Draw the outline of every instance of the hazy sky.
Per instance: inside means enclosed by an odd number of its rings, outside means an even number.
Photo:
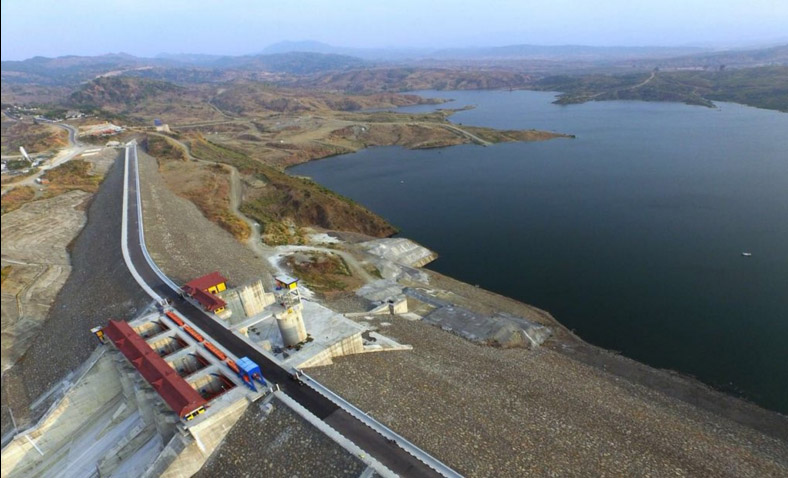
[[[240,54],[257,52],[269,44],[284,40],[316,40],[340,46],[371,47],[448,47],[501,45],[519,43],[544,44],[629,45],[708,45],[729,46],[788,40],[788,0],[436,0],[350,0],[346,1],[282,0],[3,0],[1,4],[2,60],[29,58],[33,56],[90,55],[119,51],[147,57],[161,52],[186,53]]]

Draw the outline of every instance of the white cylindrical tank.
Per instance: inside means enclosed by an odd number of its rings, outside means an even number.
[[[300,309],[290,309],[276,316],[277,323],[285,346],[294,346],[306,340],[307,334]]]

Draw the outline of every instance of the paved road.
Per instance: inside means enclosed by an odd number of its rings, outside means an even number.
[[[192,304],[182,299],[177,293],[161,280],[145,259],[140,242],[137,204],[136,181],[132,180],[136,176],[137,160],[136,148],[131,148],[129,157],[128,194],[128,245],[130,258],[137,271],[147,284],[161,297],[170,299],[174,308],[194,323],[233,354],[239,357],[247,356],[258,364],[267,380],[280,386],[281,390],[348,439],[356,444],[388,468],[401,476],[424,477],[437,477],[442,476],[418,460],[395,444],[390,442],[373,430],[312,389],[292,380],[288,372],[231,332]]]
[[[77,131],[75,127],[62,123],[49,123],[58,128],[65,129],[68,133],[68,138],[70,151],[61,157],[59,156],[67,150],[63,150],[59,155],[53,158],[51,164],[45,164],[42,168],[42,170],[49,170],[61,165],[69,161],[85,150],[87,146],[78,143],[76,135]]]
[[[64,129],[68,132],[68,137],[69,145],[65,148],[59,151],[58,154],[47,163],[42,164],[38,171],[34,174],[25,177],[17,181],[7,183],[3,185],[2,192],[4,194],[11,189],[21,186],[28,186],[36,184],[36,180],[42,176],[46,171],[54,168],[71,160],[84,151],[87,147],[76,142],[76,129],[70,125],[59,123],[45,122],[59,128]]]

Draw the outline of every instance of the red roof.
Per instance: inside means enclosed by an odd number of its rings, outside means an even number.
[[[226,306],[226,302],[222,299],[216,296],[201,289],[192,289],[190,292],[192,297],[203,306],[203,308],[209,311],[213,312],[217,310]]]
[[[110,320],[108,325],[102,329],[120,351],[161,396],[171,409],[177,413],[180,417],[184,417],[207,403],[205,399],[170,367],[147,343],[144,339],[140,336],[124,321]]]
[[[204,276],[194,279],[183,286],[184,290],[190,289],[199,290],[206,290],[221,283],[226,283],[227,279],[218,272],[215,271]]]

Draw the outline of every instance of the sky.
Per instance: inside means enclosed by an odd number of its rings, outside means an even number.
[[[788,0],[399,0],[393,1],[337,0],[3,0],[0,6],[2,60],[17,60],[38,56],[87,55],[121,52],[142,56],[153,56],[160,53],[251,54],[279,41],[317,40],[337,46],[356,47],[438,48],[519,44],[557,45],[572,44],[607,46],[694,46],[733,47],[788,42]]]

